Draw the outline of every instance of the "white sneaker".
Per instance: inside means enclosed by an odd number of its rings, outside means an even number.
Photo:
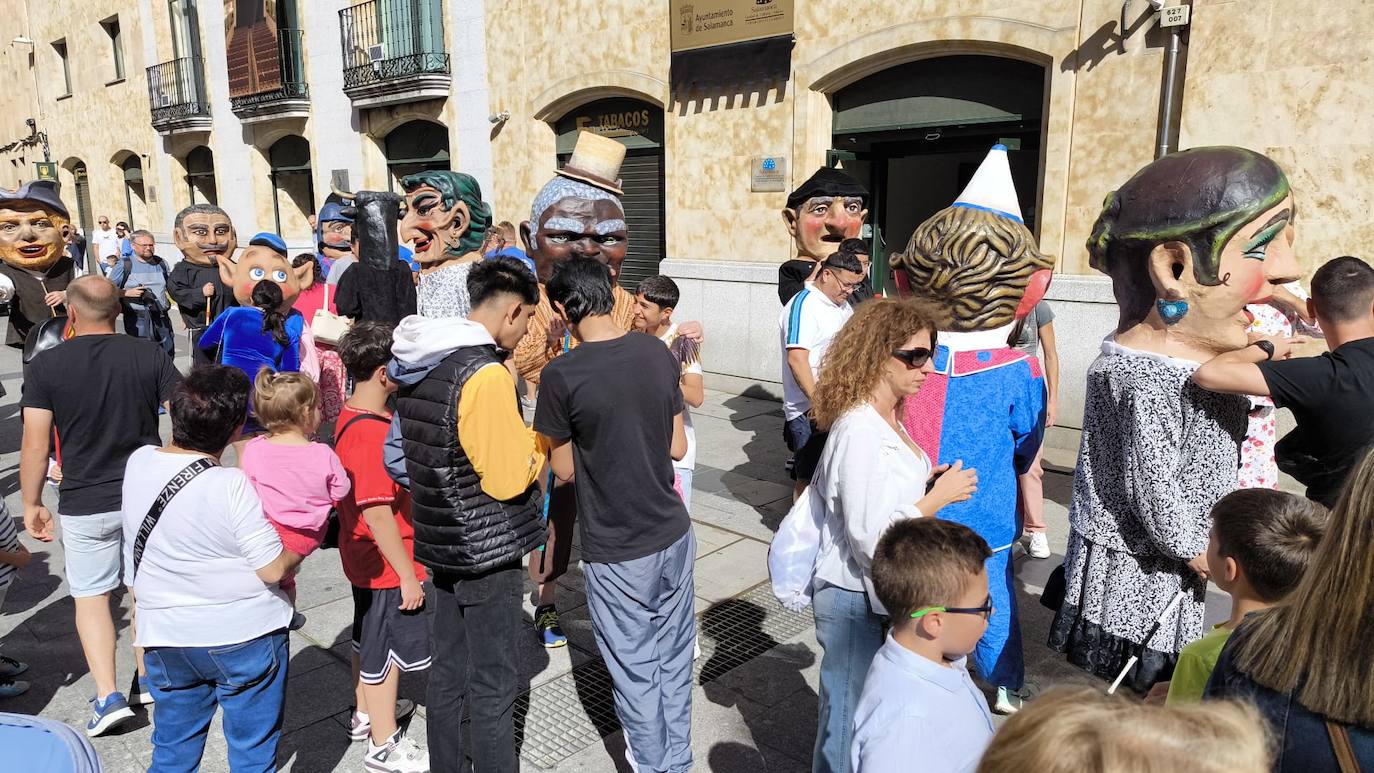
[[[402,730],[398,729],[382,747],[375,746],[369,739],[364,760],[364,769],[376,773],[428,773],[430,768],[427,751],[420,748],[415,741],[402,735]]]
[[[1005,687],[998,687],[994,704],[992,708],[993,713],[1005,716],[1012,715],[1018,712],[1022,706],[1022,697],[1017,693]]]
[[[1051,551],[1048,544],[1047,534],[1043,532],[1032,532],[1027,535],[1027,549],[1030,556],[1037,559],[1048,559],[1051,555]]]

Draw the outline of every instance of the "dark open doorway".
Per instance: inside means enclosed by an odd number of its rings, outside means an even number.
[[[1043,66],[1014,59],[979,55],[957,55],[916,61],[883,70],[837,91],[833,96],[833,143],[827,162],[851,173],[869,188],[871,195],[868,238],[873,248],[874,286],[888,285],[888,254],[904,249],[914,229],[929,216],[952,203],[994,143],[1008,146],[1013,178],[1027,227],[1038,233],[1046,74]]]

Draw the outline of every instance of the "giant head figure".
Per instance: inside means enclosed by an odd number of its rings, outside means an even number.
[[[278,235],[268,233],[259,233],[250,240],[249,246],[242,251],[237,260],[218,260],[221,281],[232,289],[235,298],[240,306],[252,306],[253,289],[261,282],[273,282],[280,288],[283,301],[279,311],[287,313],[300,292],[302,280],[311,265],[307,263],[294,268],[287,256],[287,247]]]
[[[944,309],[940,330],[959,332],[991,330],[1008,326],[1027,315],[1043,297],[1050,281],[1054,258],[1038,251],[1034,237],[1022,220],[1004,145],[997,145],[992,149],[955,203],[932,216],[915,230],[904,252],[894,257],[893,264],[916,294],[935,300]]]
[[[793,239],[798,257],[821,261],[834,253],[845,239],[858,238],[868,213],[867,205],[869,193],[858,181],[842,171],[831,168],[821,168],[789,195],[782,216],[789,233]]]
[[[173,236],[176,247],[182,252],[184,258],[192,263],[205,266],[214,265],[223,258],[231,260],[237,247],[236,233],[227,212],[214,205],[203,203],[190,205],[179,212],[174,221]]]
[[[1143,324],[1163,334],[1165,350],[1169,341],[1186,341],[1191,347],[1218,352],[1246,346],[1250,319],[1244,306],[1268,300],[1273,286],[1296,279],[1301,273],[1293,251],[1295,206],[1287,177],[1274,161],[1258,153],[1238,147],[1202,147],[1169,154],[1147,165],[1107,198],[1088,242],[1091,266],[1111,276],[1120,311],[1118,334]]]
[[[531,219],[520,224],[521,237],[527,253],[535,262],[540,283],[547,282],[556,265],[578,256],[596,259],[609,267],[613,278],[617,278],[628,249],[628,229],[620,197],[622,193],[618,177],[626,147],[615,140],[585,131],[579,135],[573,155],[563,169],[540,190],[531,208]]]
[[[57,183],[50,181],[41,180],[28,183],[13,191],[0,189],[0,260],[13,267],[36,275],[48,272],[63,256],[66,237],[71,230],[68,210],[59,198]]]
[[[350,254],[354,218],[348,207],[334,200],[328,200],[316,216],[315,234],[318,253],[329,266],[340,258]]]
[[[480,187],[475,178],[466,174],[448,171],[427,171],[407,176],[400,181],[406,196],[406,210],[400,225],[401,240],[413,243],[415,259],[424,264],[436,264],[462,257],[476,250],[481,246],[492,223],[491,207],[482,200]]]

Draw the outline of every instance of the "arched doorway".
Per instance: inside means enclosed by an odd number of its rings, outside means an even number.
[[[833,144],[827,160],[856,176],[871,192],[870,214],[874,285],[887,282],[887,254],[904,248],[916,226],[955,199],[994,143],[1007,145],[1015,185],[1027,227],[1038,233],[1046,78],[1044,66],[1015,59],[981,55],[956,55],[919,60],[888,68],[838,90],[831,96],[833,111]]]
[[[87,167],[83,160],[71,159],[63,165],[72,173],[76,208],[76,222],[84,239],[86,240],[85,253],[88,272],[99,275],[99,270],[96,266],[90,241],[93,225],[93,213]]]
[[[186,173],[185,178],[189,192],[189,204],[204,203],[217,205],[217,190],[215,178],[213,152],[205,146],[197,146],[188,153],[185,160]]]
[[[408,175],[428,170],[450,170],[449,137],[447,128],[440,124],[425,120],[413,120],[397,127],[387,134],[384,141],[384,152],[387,159],[389,190],[399,190],[399,179]]]
[[[292,233],[303,232],[307,226],[306,217],[315,211],[313,195],[313,179],[309,143],[298,135],[288,135],[275,142],[268,150],[276,232],[284,236],[283,222],[289,224]]]
[[[128,152],[119,163],[124,186],[126,205],[127,219],[130,229],[145,228],[149,225],[148,221],[143,172],[140,157],[136,153]]]
[[[630,235],[628,252],[618,280],[622,287],[633,290],[643,278],[657,274],[665,253],[664,226],[664,121],[662,109],[648,102],[627,97],[614,97],[589,102],[575,108],[555,122],[559,167],[568,161],[575,146],[578,131],[589,130],[613,138],[626,146],[627,154],[621,169],[624,208]]]

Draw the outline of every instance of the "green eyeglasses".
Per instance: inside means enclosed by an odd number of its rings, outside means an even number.
[[[986,621],[995,610],[990,595],[982,606],[974,608],[965,608],[938,606],[923,607],[910,614],[911,619],[917,619],[930,613],[939,612],[958,614],[981,615]]]

